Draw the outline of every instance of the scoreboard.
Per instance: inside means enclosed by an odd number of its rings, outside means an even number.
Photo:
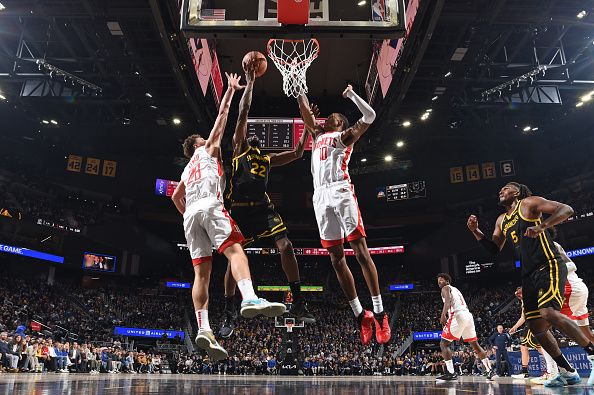
[[[418,198],[422,198],[426,197],[426,185],[425,181],[419,181],[415,182],[388,186],[385,187],[385,197],[388,202]],[[378,198],[383,198],[384,196],[378,193]]]
[[[248,118],[247,137],[257,136],[262,144],[262,148],[266,150],[276,150],[281,151],[294,149],[305,130],[305,126],[303,122],[300,118]],[[309,136],[305,149],[311,151],[312,140]],[[322,126],[326,119],[324,118],[318,118],[317,120]]]

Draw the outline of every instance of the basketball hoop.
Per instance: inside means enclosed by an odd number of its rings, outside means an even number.
[[[304,40],[296,40],[270,39],[267,46],[268,54],[283,77],[283,90],[288,97],[297,97],[308,92],[306,77],[307,70],[311,64],[317,57],[319,53],[319,43],[316,39]]]

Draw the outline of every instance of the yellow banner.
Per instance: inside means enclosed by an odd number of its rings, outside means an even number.
[[[115,161],[108,160],[104,160],[103,163],[102,175],[105,176],[110,177],[114,177],[116,176],[117,162]]]
[[[89,174],[98,175],[99,173],[100,159],[99,159],[88,157],[86,161],[85,173]]]
[[[80,172],[81,170],[83,157],[82,156],[74,155],[69,155],[68,158],[67,166],[67,170],[73,172]]]

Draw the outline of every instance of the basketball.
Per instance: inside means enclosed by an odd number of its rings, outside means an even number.
[[[267,60],[264,54],[260,52],[256,51],[251,51],[246,54],[243,59],[242,64],[244,71],[246,70],[246,65],[251,61],[256,61],[258,64],[256,68],[255,73],[256,78],[261,77],[266,72],[267,68]]]

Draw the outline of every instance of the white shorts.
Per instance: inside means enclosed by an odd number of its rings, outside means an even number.
[[[225,209],[222,202],[214,197],[209,197],[198,200],[186,209],[184,216],[184,230],[187,243],[194,267],[206,261],[212,260],[212,254],[213,246],[219,253],[223,253],[226,248],[233,244],[237,243],[241,244],[244,240],[243,236],[238,227]]]
[[[564,303],[560,312],[575,321],[578,326],[589,326],[589,316],[587,307],[588,295],[588,287],[581,281],[574,281],[569,276],[565,284]]]
[[[473,317],[471,313],[467,311],[460,311],[450,315],[446,324],[443,329],[441,337],[445,340],[450,341],[456,341],[462,339],[466,342],[476,341],[477,337]]]
[[[318,187],[314,192],[313,200],[314,209],[322,246],[326,248],[338,245],[343,245],[345,235],[348,242],[365,237],[366,235],[354,190],[354,186],[347,181],[342,181]]]

